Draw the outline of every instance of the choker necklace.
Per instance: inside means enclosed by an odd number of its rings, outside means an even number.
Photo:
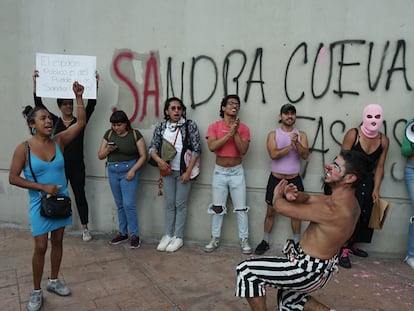
[[[71,120],[65,120],[62,118],[61,118],[64,123],[70,123],[74,120],[73,116]]]

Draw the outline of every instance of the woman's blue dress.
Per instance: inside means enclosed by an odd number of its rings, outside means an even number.
[[[64,167],[64,159],[59,146],[55,143],[56,152],[53,160],[49,162],[42,161],[30,152],[30,158],[33,171],[39,183],[59,185],[60,187],[59,195],[68,195],[67,184]],[[32,233],[33,236],[37,236],[72,224],[72,216],[62,219],[53,219],[44,217],[40,215],[40,205],[41,197],[46,193],[35,190],[29,189],[30,203],[30,209],[29,213]],[[30,181],[35,181],[28,165],[27,164],[23,171],[26,179]]]

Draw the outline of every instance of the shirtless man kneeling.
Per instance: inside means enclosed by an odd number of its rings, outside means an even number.
[[[245,297],[253,311],[266,311],[265,287],[270,286],[278,289],[278,305],[279,311],[295,310],[332,310],[308,294],[323,287],[329,281],[333,272],[337,272],[338,252],[341,247],[351,236],[360,215],[360,209],[354,194],[356,184],[365,177],[366,171],[365,156],[359,152],[342,150],[340,154],[331,165],[325,165],[325,182],[332,187],[332,196],[320,195],[311,195],[298,191],[295,185],[283,180],[275,187],[273,205],[278,213],[285,216],[310,222],[299,243],[295,244],[292,240],[288,240],[283,250],[286,257],[273,257],[255,258],[241,262],[237,267],[237,281],[236,296]]]

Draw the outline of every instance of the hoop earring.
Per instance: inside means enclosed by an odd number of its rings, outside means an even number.
[[[35,128],[31,128],[31,134],[34,136],[36,133],[36,129]]]

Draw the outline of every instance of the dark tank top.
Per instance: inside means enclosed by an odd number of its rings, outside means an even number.
[[[356,136],[355,135],[355,140],[351,149],[357,151],[362,152],[367,158],[367,171],[369,172],[373,172],[376,166],[377,162],[381,155],[383,150],[382,145],[382,133],[380,133],[380,144],[376,150],[372,153],[371,154],[367,154],[362,148],[360,142],[359,136],[358,129],[355,128]]]

